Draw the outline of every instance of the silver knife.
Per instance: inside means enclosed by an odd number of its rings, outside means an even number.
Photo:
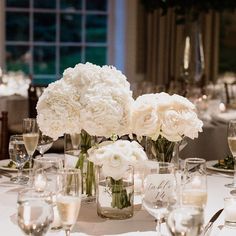
[[[203,232],[202,232],[201,236],[205,236],[209,230],[213,225],[213,224],[217,219],[221,213],[222,213],[223,209],[221,209],[217,211],[212,217],[204,228]]]

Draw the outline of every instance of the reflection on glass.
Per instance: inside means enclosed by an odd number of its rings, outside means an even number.
[[[87,10],[91,10],[106,11],[107,9],[107,0],[87,0],[86,3],[86,8]]]
[[[65,42],[80,42],[81,40],[81,15],[79,14],[61,14],[60,34],[60,41]]]
[[[6,49],[6,54],[7,58],[6,63],[6,70],[9,71],[18,71],[20,70],[27,74],[29,73],[29,62],[31,58],[31,55],[29,51],[29,47],[27,46],[19,46],[13,45],[15,46],[7,46]]]
[[[90,62],[98,65],[102,65],[106,64],[106,47],[86,47],[85,57],[85,61],[89,61]]]
[[[13,12],[7,12],[6,15],[6,40],[11,41],[28,41],[29,39],[29,13]]]
[[[37,8],[42,8],[51,9],[55,9],[56,7],[56,0],[45,1],[39,0],[35,0],[33,1],[34,3],[34,7]]]
[[[6,6],[9,7],[22,7],[26,8],[29,7],[29,0],[19,0],[21,1],[17,0],[6,0]]]
[[[78,63],[78,61],[81,61],[81,48],[79,47],[61,47],[60,50],[60,73],[64,73],[62,72],[67,68],[72,66]]]
[[[61,0],[60,3],[60,7],[61,9],[74,10],[74,9],[77,10],[82,8],[82,1],[80,0],[75,0],[77,1],[71,0]]]
[[[105,15],[92,15],[92,14],[86,16],[86,42],[106,42],[107,40],[107,16]]]
[[[56,33],[56,18],[55,14],[51,13],[35,13],[34,16],[34,40],[37,41],[55,41]]]
[[[55,47],[51,46],[35,46],[34,51],[34,73],[37,74],[55,74]]]

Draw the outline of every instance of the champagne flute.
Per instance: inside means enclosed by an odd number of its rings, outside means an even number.
[[[157,221],[157,225],[156,229],[157,231],[157,235],[161,235],[161,228],[160,228],[162,221],[168,213],[168,209],[174,202],[175,195],[174,195],[176,183],[175,176],[174,171],[175,173],[174,163],[163,162],[147,161],[146,164],[146,176],[144,182],[144,187],[143,206],[151,215],[155,217]]]
[[[42,236],[46,234],[49,229],[51,224],[53,221],[53,215],[52,198],[51,193],[46,191],[40,192],[33,190],[35,189],[24,189],[23,191],[19,192],[17,202],[18,207],[17,212],[17,219],[18,225],[21,229],[26,235],[37,236],[41,235]]]
[[[70,168],[72,169],[63,169],[59,170],[58,175],[58,191],[56,201],[59,214],[66,236],[70,236],[70,233],[72,228],[75,224],[79,213],[81,202],[81,174],[80,170],[75,168]]]
[[[29,178],[28,177],[23,175],[22,173],[24,164],[28,161],[29,157],[25,148],[25,147],[22,135],[13,135],[10,137],[9,146],[9,154],[10,158],[16,166],[18,170],[18,173],[16,177],[12,177],[11,180],[12,182],[20,184],[25,184],[27,183]]]
[[[32,166],[32,158],[35,151],[37,147],[39,136],[39,130],[36,121],[36,119],[32,118],[27,118],[23,119],[23,138],[26,149],[29,156],[29,167],[31,170]]]
[[[227,187],[232,188],[236,188],[236,120],[230,120],[228,124],[227,134],[228,138],[227,137],[228,141],[229,148],[233,156],[234,160],[234,175],[233,182],[225,185]]]
[[[39,152],[42,158],[44,154],[44,153],[50,149],[52,147],[53,143],[53,139],[50,137],[42,134],[41,130],[40,132],[39,138],[38,142],[37,149]]]

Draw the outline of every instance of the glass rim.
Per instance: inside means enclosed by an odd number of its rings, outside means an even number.
[[[27,188],[23,188],[25,189],[19,191],[18,194],[18,201],[20,197],[20,196],[24,196],[24,195],[28,197],[29,199],[34,198],[43,198],[52,197],[53,195],[54,194],[50,191],[46,190],[41,191],[37,191],[35,188],[31,187]]]
[[[81,174],[81,170],[78,168],[73,168],[71,167],[67,168],[68,167],[60,169],[58,171],[59,174],[77,174],[77,173]]]
[[[224,202],[225,201],[231,200],[231,199],[236,201],[236,196],[228,196],[224,198]]]
[[[187,158],[184,160],[185,164],[188,163],[198,164],[202,164],[206,163],[206,160],[202,158],[192,157],[194,158]]]
[[[58,163],[59,161],[63,162],[63,157],[58,157],[54,156],[56,157],[51,156],[43,157],[45,156],[41,157],[42,156],[35,158],[34,161],[35,163],[35,161],[39,163]]]

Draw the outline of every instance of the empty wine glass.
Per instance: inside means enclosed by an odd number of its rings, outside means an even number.
[[[25,164],[29,159],[29,157],[25,148],[23,137],[22,135],[13,135],[10,137],[9,146],[9,154],[10,158],[16,166],[18,170],[18,173],[16,177],[12,177],[11,180],[13,182],[19,184],[25,184],[27,183],[29,178],[28,177],[23,175],[23,168]]]
[[[18,225],[21,229],[26,235],[37,236],[42,236],[46,234],[49,229],[51,224],[53,221],[53,213],[52,200],[51,193],[46,191],[40,192],[36,191],[33,189],[25,189],[18,194],[17,204],[18,206],[17,213],[17,217]]]
[[[38,142],[37,149],[39,152],[42,158],[44,154],[46,152],[52,147],[53,143],[53,139],[50,137],[46,135],[43,135],[41,131],[39,134],[39,138]]]
[[[144,182],[144,187],[143,206],[151,215],[155,217],[157,221],[157,225],[156,229],[157,231],[157,235],[161,235],[160,225],[162,221],[167,214],[169,206],[174,203],[175,195],[175,190],[176,182],[174,173],[175,169],[173,163],[162,162],[148,161],[146,164],[146,176]]]
[[[182,206],[172,210],[168,215],[166,223],[171,235],[176,236],[182,235],[183,236],[197,236],[201,234],[202,228],[204,221],[204,216],[202,208],[191,206]]]
[[[227,187],[232,188],[236,188],[236,120],[230,120],[228,124],[227,134],[228,138],[228,145],[233,156],[234,160],[234,175],[233,182],[225,185]]]
[[[70,236],[70,233],[72,228],[75,224],[79,213],[81,201],[81,173],[79,169],[63,169],[58,171],[58,192],[56,200],[60,218],[64,229],[65,229],[66,236]]]
[[[39,136],[39,132],[37,124],[36,119],[32,118],[26,118],[24,119],[23,120],[23,138],[27,152],[29,156],[29,167],[31,170],[32,166],[32,158],[35,151],[37,147],[38,143]]]

